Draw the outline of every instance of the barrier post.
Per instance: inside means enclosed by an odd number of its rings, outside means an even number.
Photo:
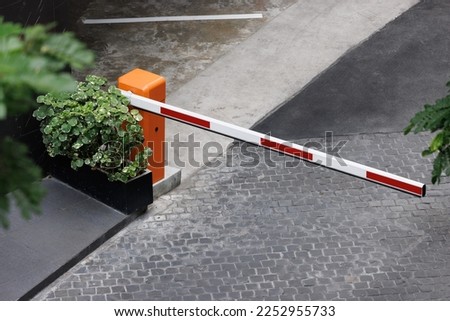
[[[145,145],[151,148],[153,153],[149,160],[149,168],[152,172],[154,184],[161,180],[165,177],[165,149],[165,118],[143,110],[140,110],[143,120],[139,123],[143,128],[145,141]],[[139,69],[135,69],[118,78],[118,88],[148,98],[164,103],[166,96],[166,81],[163,77],[145,70]]]

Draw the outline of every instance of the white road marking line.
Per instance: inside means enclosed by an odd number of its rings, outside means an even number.
[[[85,24],[112,24],[133,23],[156,22],[163,22],[186,21],[200,21],[223,20],[231,20],[254,19],[259,19],[263,18],[263,14],[257,13],[255,14],[236,14],[214,15],[206,15],[184,16],[176,16],[154,17],[125,18],[98,19],[84,19],[81,21]]]

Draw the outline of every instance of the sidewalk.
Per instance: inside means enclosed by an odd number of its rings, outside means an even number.
[[[310,167],[286,157],[251,146],[249,151],[260,160],[254,167],[241,166],[249,155],[238,151],[218,158],[219,166],[190,171],[182,186],[156,201],[148,214],[139,218],[37,296],[36,300],[442,300],[449,299],[450,257],[447,235],[449,229],[450,185],[447,179],[430,189],[427,197],[420,199],[323,168]],[[315,107],[308,105],[308,89],[327,82],[337,70],[352,72],[353,77],[341,77],[339,87],[347,90],[347,98],[357,102],[353,79],[369,79],[367,69],[358,74],[348,60],[359,48],[349,52],[331,68],[317,76],[344,53],[412,5],[416,1],[382,1],[391,8],[380,8],[380,1],[326,1],[298,1],[168,97],[168,103],[192,108],[240,125],[251,125],[295,93],[316,76],[308,87],[293,98],[298,109]],[[362,127],[370,132],[335,137],[336,141],[347,140],[340,156],[397,173],[405,173],[411,178],[428,183],[432,160],[420,157],[421,151],[430,139],[429,135],[402,136],[399,122],[390,125],[394,133],[375,133],[376,127]],[[434,17],[440,17],[442,31],[448,30],[450,7],[444,0],[423,1],[362,45],[376,68],[390,75],[393,69],[384,64],[390,59],[373,59],[383,35],[408,34],[411,19],[419,26],[435,24]],[[317,47],[321,42],[305,31],[319,33],[339,31],[323,39],[335,56],[316,63],[300,59],[300,53],[312,48],[311,57],[322,59]],[[292,107],[286,104],[264,120],[269,130],[280,131],[284,124],[273,120],[285,117]],[[450,67],[446,53],[428,46],[433,54],[428,62],[437,64],[444,74]],[[380,93],[390,91],[392,84],[401,85],[408,75],[399,71],[398,81],[366,83]],[[429,35],[417,33],[414,37],[398,37],[399,48],[411,48]],[[267,36],[272,32],[275,37],[284,27],[294,31],[287,44]],[[417,87],[407,86],[392,96],[396,98],[416,94]],[[271,71],[284,74],[286,82],[271,82]],[[382,55],[393,58],[409,50],[385,50]],[[335,97],[331,94],[323,97],[323,106],[335,106]],[[325,25],[333,15],[344,23],[341,27]],[[421,87],[423,97],[431,98],[435,93],[434,88]],[[306,25],[298,29],[297,17],[308,12]],[[323,11],[311,19],[312,6],[322,7]],[[411,64],[422,64],[421,55],[409,55],[408,59],[420,59]],[[421,102],[412,102],[410,111],[421,108]],[[193,130],[181,126],[176,128],[188,135]],[[241,116],[243,105],[253,118]],[[417,77],[429,80],[429,74],[419,72]],[[302,125],[300,112],[292,123]],[[359,36],[352,40],[349,31],[354,29]],[[301,42],[302,34],[309,35],[310,42]],[[435,36],[432,43],[449,39]],[[242,66],[238,64],[242,56],[248,58]],[[291,49],[295,52],[291,56],[282,54]],[[319,110],[316,115],[322,118],[327,114]],[[266,46],[260,46],[266,39],[271,39]],[[316,70],[305,76],[309,68]],[[338,128],[345,134],[346,126]],[[207,142],[208,136],[198,136]]]
[[[11,225],[9,229],[0,231],[0,251],[2,259],[0,263],[0,301],[7,300],[30,299],[40,291],[110,237],[119,231],[134,218],[123,214],[101,203],[53,178],[46,178],[41,182],[47,193],[42,203],[42,214],[38,216],[34,215],[29,221],[23,219],[18,208],[13,205],[9,215]]]

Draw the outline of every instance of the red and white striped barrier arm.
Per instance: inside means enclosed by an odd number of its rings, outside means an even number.
[[[122,90],[122,94],[130,99],[130,104],[135,107],[144,110],[178,121],[226,136],[277,151],[294,157],[348,174],[383,185],[414,195],[420,197],[425,196],[426,190],[426,185],[422,183],[392,174],[351,161],[333,156],[314,149],[309,149],[301,145],[295,144],[248,129],[205,116],[160,102],[137,95],[130,92]]]

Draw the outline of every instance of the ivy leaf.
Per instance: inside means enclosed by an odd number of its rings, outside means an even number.
[[[77,161],[76,159],[76,163],[77,167],[82,167],[84,165],[84,161],[82,159],[78,159]]]
[[[45,135],[46,134],[47,135],[51,133],[53,129],[52,128],[50,125],[46,125],[48,126],[45,126],[43,131]]]
[[[47,114],[48,107],[44,106],[42,106],[33,112],[33,116],[39,120],[42,120],[46,118]]]
[[[132,109],[130,112],[133,116],[136,121],[140,121],[144,118],[143,117],[140,113],[139,110],[135,109]]]
[[[76,142],[72,147],[76,150],[82,147],[84,145],[82,143],[78,142]]]
[[[72,127],[70,124],[66,123],[62,125],[61,128],[62,132],[67,133],[69,133],[71,131]]]
[[[78,124],[78,120],[75,118],[71,118],[68,120],[68,124],[73,127],[77,125]]]

